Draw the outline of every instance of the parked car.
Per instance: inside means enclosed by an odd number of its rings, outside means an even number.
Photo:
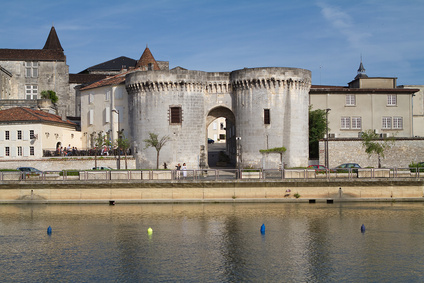
[[[210,138],[208,138],[208,144],[213,144],[214,142],[214,140]]]
[[[28,175],[42,175],[43,173],[42,171],[32,167],[18,167],[17,170],[23,172],[24,172]]]
[[[350,168],[352,172],[357,173],[358,173],[358,168],[362,168],[361,167],[359,164],[355,163],[344,163],[334,168],[337,172],[341,173],[342,172],[349,172],[349,170]],[[342,170],[342,169],[346,169],[347,170]]]
[[[104,166],[99,166],[101,167],[93,167],[92,170],[114,170],[112,168]]]
[[[332,172],[336,172],[332,169],[328,169],[326,166],[322,165],[311,165],[306,168],[308,169],[315,169],[315,172],[323,172],[323,173],[328,171]]]

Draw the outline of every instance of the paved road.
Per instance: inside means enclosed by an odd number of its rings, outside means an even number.
[[[211,167],[215,167],[219,157],[219,153],[220,151],[224,151],[225,153],[226,147],[226,143],[215,143],[213,144],[208,144],[208,158],[209,166]]]

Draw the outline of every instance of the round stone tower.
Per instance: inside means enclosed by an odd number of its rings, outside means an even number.
[[[284,147],[288,150],[282,155],[283,163],[291,167],[307,165],[309,145],[308,138],[308,119],[309,91],[311,83],[311,74],[309,70],[294,68],[252,68],[233,71],[230,78],[235,102],[235,116],[237,148],[240,168],[252,167],[257,168],[278,168],[281,163],[281,156],[277,153],[261,153],[260,150]]]

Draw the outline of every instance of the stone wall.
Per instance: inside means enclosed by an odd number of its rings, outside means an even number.
[[[362,167],[378,167],[378,159],[376,154],[369,156],[362,145],[362,139],[329,139],[329,167],[332,168],[344,163],[357,163]],[[384,152],[385,158],[381,158],[381,166],[389,168],[407,168],[411,162],[424,162],[424,138],[413,138],[409,139],[405,138],[399,138],[394,140],[393,144]],[[319,158],[320,164],[324,164],[325,160],[325,143],[323,139],[319,144],[320,154]]]
[[[93,156],[92,159],[56,158],[45,159],[31,160],[9,160],[11,161],[1,160],[0,163],[0,169],[15,169],[19,167],[33,167],[43,171],[51,171],[74,170],[89,170],[95,167],[95,161]],[[113,158],[97,158],[97,166],[109,167],[115,169],[116,169],[118,164],[117,159]],[[127,163],[128,169],[136,169],[136,167],[134,158],[127,158]],[[125,160],[123,156],[121,156],[121,169],[125,169]]]

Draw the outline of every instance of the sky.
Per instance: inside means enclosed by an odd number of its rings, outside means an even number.
[[[149,0],[92,0],[52,1],[15,0],[2,2],[0,12],[0,48],[21,49],[42,49],[53,24],[64,50],[71,73],[77,73],[91,66],[122,56],[138,60],[147,45],[157,61],[169,61],[170,69],[179,66],[187,69],[211,72],[228,72],[244,68],[265,67],[290,67],[307,69],[312,72],[312,84],[346,86],[356,75],[361,59],[369,77],[398,77],[397,85],[424,85],[424,1],[420,0],[307,0],[297,1],[275,0]]]

